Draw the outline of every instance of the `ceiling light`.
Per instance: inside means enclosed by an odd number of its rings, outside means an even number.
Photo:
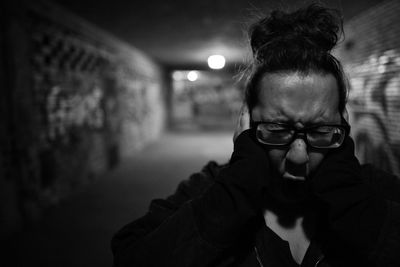
[[[181,71],[174,71],[172,75],[172,78],[177,81],[182,80],[186,77],[185,76],[183,72]]]
[[[192,82],[196,81],[198,78],[198,73],[195,71],[190,71],[189,73],[188,71],[187,78],[188,80]]]
[[[221,55],[213,55],[208,57],[208,66],[212,69],[222,69],[225,65],[225,57]]]

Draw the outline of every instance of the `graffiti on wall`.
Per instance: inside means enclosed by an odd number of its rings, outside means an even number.
[[[143,53],[48,1],[37,3],[26,1],[18,1],[10,6],[12,11],[5,19],[6,23],[4,29],[10,39],[6,44],[17,44],[5,58],[5,66],[11,65],[10,85],[12,89],[2,92],[10,109],[6,122],[14,127],[6,131],[12,142],[9,150],[12,155],[8,169],[12,170],[12,181],[16,180],[15,196],[24,218],[32,218],[43,209],[54,204],[80,187],[89,184],[101,173],[117,164],[120,156],[137,151],[129,148],[136,148],[138,143],[143,146],[154,140],[160,131],[163,121],[162,95],[161,90],[164,84],[162,69]]]
[[[69,132],[72,128],[79,127],[87,127],[91,129],[100,129],[104,123],[104,113],[101,104],[103,97],[103,92],[98,86],[94,86],[91,89],[84,93],[71,93],[71,91],[61,85],[56,85],[51,88],[46,100],[46,111],[48,126],[47,131],[47,135],[50,140],[54,140],[58,138],[67,138]]]
[[[349,110],[351,123],[353,127],[352,134],[356,143],[357,154],[361,161],[365,163],[371,163],[380,168],[396,174],[400,174],[400,69],[400,52],[395,50],[389,50],[379,54],[371,55],[366,61],[361,64],[352,66],[349,69],[351,89],[349,96]]]

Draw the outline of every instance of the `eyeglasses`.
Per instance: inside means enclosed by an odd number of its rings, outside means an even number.
[[[347,123],[338,125],[332,124],[317,125],[303,128],[304,129],[297,129],[293,126],[285,123],[263,122],[252,122],[252,128],[255,129],[255,135],[257,140],[262,144],[273,146],[283,146],[288,145],[293,142],[297,138],[302,138],[311,147],[320,149],[327,148],[336,148],[341,146],[346,136],[350,131],[350,127]]]

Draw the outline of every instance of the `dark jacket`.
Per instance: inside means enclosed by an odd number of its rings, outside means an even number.
[[[251,140],[242,137],[235,145],[235,151],[229,164],[222,166],[210,161],[201,172],[192,175],[188,180],[181,182],[174,194],[165,199],[153,200],[146,215],[125,226],[113,237],[114,266],[247,266],[298,266],[292,259],[287,242],[281,239],[265,225],[263,219],[254,207],[259,200],[263,186],[263,181],[257,179],[256,174],[266,171],[260,168],[260,160],[265,160],[259,151],[251,144]],[[332,198],[332,188],[342,190],[343,186],[329,185],[318,186],[322,205],[321,222],[319,233],[308,249],[301,266],[400,266],[400,182],[397,177],[376,169],[369,165],[357,166],[357,177],[362,177],[362,181],[349,183],[345,191],[340,191]],[[254,187],[247,186],[242,177],[254,177]],[[328,187],[329,194],[324,195]],[[348,180],[344,172],[342,176]],[[347,168],[344,166],[332,166],[336,167]],[[349,200],[342,201],[343,197]],[[348,191],[352,193],[347,197]],[[243,173],[244,168],[248,173]]]

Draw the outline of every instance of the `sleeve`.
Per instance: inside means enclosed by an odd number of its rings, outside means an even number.
[[[376,266],[400,266],[400,258],[398,254],[400,250],[400,181],[399,177],[376,168],[371,165],[363,165],[363,172],[368,179],[368,183],[379,192],[379,193],[386,201],[387,211],[382,228],[380,232],[376,247],[371,257],[376,260]]]
[[[364,177],[367,177],[369,184],[382,195],[385,199],[399,203],[400,203],[400,178],[392,174],[377,168],[370,164],[366,164],[362,166],[362,172]]]
[[[371,172],[366,174],[354,155],[354,144],[349,136],[342,147],[327,154],[312,180],[313,191],[318,199],[323,203],[327,214],[328,225],[333,231],[338,239],[342,240],[362,256],[375,266],[400,266],[400,259],[396,254],[400,250],[399,225],[399,208],[397,203],[393,200],[397,197],[392,186],[396,184],[396,180],[391,176],[371,177]]]
[[[180,183],[175,193],[166,199],[157,199],[152,201],[146,215],[126,225],[114,235],[111,242],[111,246],[114,256],[114,266],[182,266],[190,266],[184,262],[193,258],[188,255],[188,251],[200,251],[204,253],[206,257],[199,257],[203,261],[199,262],[198,266],[206,266],[209,261],[216,257],[217,251],[207,243],[200,239],[196,231],[193,219],[193,213],[190,206],[189,201],[198,196],[212,184],[221,167],[215,162],[211,161],[205,166],[201,172],[193,174],[189,179]]]
[[[261,213],[258,212],[257,203],[267,183],[267,176],[268,162],[265,152],[251,139],[249,131],[244,131],[235,141],[233,154],[229,164],[215,172],[212,168],[206,168],[199,174],[194,175],[186,182],[180,184],[176,193],[165,200],[156,200],[152,202],[148,213],[143,217],[127,225],[115,235],[112,241],[112,246],[115,266],[215,266],[217,262],[231,259],[225,255],[243,241],[242,236],[246,238],[250,235],[251,231],[256,230],[255,224],[259,223]]]
[[[384,219],[384,223],[379,236],[379,239],[377,240],[376,247],[371,256],[371,259],[375,262],[376,266],[384,266],[391,267],[400,266],[400,259],[399,255],[400,249],[400,206],[398,202],[387,200],[387,214]]]
[[[341,147],[330,151],[320,165],[314,177],[311,179],[312,189],[318,200],[322,203],[327,216],[328,227],[334,232],[337,238],[354,249],[364,257],[368,257],[374,249],[387,212],[385,201],[376,190],[367,183],[361,172],[361,167],[354,154],[354,142],[350,137],[346,137],[345,141]]]

